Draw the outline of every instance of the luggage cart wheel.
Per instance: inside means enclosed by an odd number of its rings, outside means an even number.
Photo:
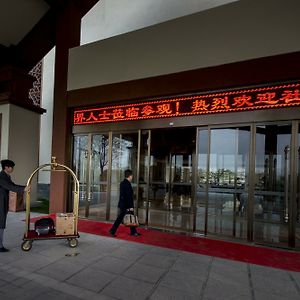
[[[32,247],[32,241],[24,241],[21,246],[22,250],[25,251],[30,251],[30,250]]]
[[[70,238],[72,239],[68,239],[69,246],[72,248],[73,248],[77,247],[78,243],[78,240],[75,238]]]

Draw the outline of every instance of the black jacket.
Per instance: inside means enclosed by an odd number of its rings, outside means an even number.
[[[120,194],[118,206],[121,210],[132,208],[134,207],[133,194],[133,190],[130,182],[126,179],[124,179],[120,184]]]
[[[17,185],[13,183],[10,177],[6,172],[2,171],[0,173],[0,229],[4,229],[6,225],[6,221],[9,205],[9,191],[15,192],[18,193],[23,193],[25,187],[23,186]]]

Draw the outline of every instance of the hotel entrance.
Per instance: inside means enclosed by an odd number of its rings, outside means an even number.
[[[119,195],[119,183],[123,178],[125,170],[129,168],[133,170],[134,177],[132,185],[134,190],[135,208],[141,223],[146,226],[163,229],[198,233],[252,241],[256,243],[285,247],[300,247],[299,161],[300,157],[300,130],[298,121],[241,125],[198,127],[166,128],[125,132],[110,131],[105,133],[89,134],[75,134],[74,139],[74,168],[80,181],[80,216],[93,219],[113,221],[117,214],[117,206]]]
[[[74,120],[73,166],[80,181],[80,216],[88,218],[111,221],[116,218],[119,195],[119,183],[123,178],[125,169],[132,169],[134,177],[132,184],[134,192],[135,210],[142,225],[156,228],[251,242],[279,247],[300,249],[300,147],[299,108],[300,104],[299,83],[216,92],[141,101],[136,103],[74,110]]]

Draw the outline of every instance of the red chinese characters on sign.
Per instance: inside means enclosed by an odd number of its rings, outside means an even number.
[[[137,118],[139,115],[139,108],[133,107],[129,107],[131,108],[126,109],[126,117],[131,118]]]
[[[79,124],[85,122],[85,120],[84,113],[80,113],[82,112],[78,113],[75,113],[74,116],[74,124],[78,124],[77,123]]]
[[[232,105],[232,106],[241,107],[246,107],[244,106],[248,107],[253,106],[253,102],[252,104],[251,101],[252,97],[250,96],[248,96],[244,94],[242,96],[236,97],[233,98],[234,102]]]
[[[125,118],[124,112],[123,109],[114,109],[112,113],[113,119],[121,119]]]
[[[213,101],[211,106],[211,110],[226,110],[230,109],[230,106],[228,104],[228,97],[226,96],[223,98],[213,98]]]
[[[100,120],[109,120],[110,118],[111,113],[108,113],[105,109],[102,113],[98,113],[100,114],[98,115]]]
[[[206,100],[200,99],[201,100],[196,100],[193,102],[192,109],[193,112],[206,111],[208,111],[209,105],[210,104],[206,104]]]
[[[164,104],[160,105],[157,105],[157,110],[156,112],[161,115],[166,114],[172,114],[172,111],[170,107],[170,104]]]
[[[93,112],[90,112],[89,117],[85,120],[88,122],[94,121],[98,121],[98,119],[94,116]]]
[[[293,91],[291,90],[286,90],[282,93],[282,97],[279,99],[282,100],[287,104],[292,102],[296,102],[300,103],[300,91],[297,89]]]
[[[212,113],[233,112],[243,110],[252,110],[273,108],[295,106],[300,106],[300,83],[295,83],[278,86],[251,88],[244,90],[230,91],[211,94],[205,94],[189,96],[184,96],[175,98],[152,101],[108,107],[98,108],[86,110],[75,110],[73,120],[74,124],[87,124],[124,121],[155,118],[188,116]]]
[[[267,104],[271,105],[276,104],[280,101],[279,100],[275,100],[276,94],[275,92],[268,92],[266,93],[261,93],[257,94],[256,100],[255,104]]]
[[[145,105],[142,109],[141,114],[144,116],[149,116],[155,113],[155,111],[152,106],[148,105],[146,107]]]

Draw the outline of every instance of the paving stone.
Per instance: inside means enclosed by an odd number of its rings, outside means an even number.
[[[28,283],[30,280],[27,278],[19,277],[21,278],[19,278],[11,283],[13,284],[13,285],[21,287]]]
[[[76,286],[97,292],[99,291],[115,278],[117,276],[110,273],[95,270],[90,268],[91,269],[86,269],[76,274],[67,280],[67,282]]]
[[[248,268],[247,263],[230,260],[229,259],[213,258],[212,263],[212,268],[217,268],[229,271],[230,272],[248,272]]]
[[[140,264],[136,263],[127,270],[123,275],[124,276],[135,279],[145,281],[151,283],[156,283],[166,272],[166,270],[164,269],[154,267]]]
[[[208,263],[199,262],[195,260],[196,261],[187,261],[183,259],[179,258],[174,264],[171,269],[174,271],[181,272],[182,272],[193,275],[194,276],[198,276],[202,278],[206,278],[207,277],[208,269],[209,266]]]
[[[154,293],[151,295],[150,299],[153,300],[199,300],[199,296],[190,294],[191,293],[184,292],[177,289],[173,289],[162,286],[158,286]]]
[[[152,253],[158,254],[163,256],[172,257],[177,257],[181,255],[181,252],[179,251],[175,251],[177,250],[170,249],[159,247],[154,247],[149,251]]]
[[[225,282],[222,280],[218,280],[210,277],[203,292],[203,299],[218,300],[218,299],[227,300],[251,300],[252,298],[251,291],[249,286],[241,285],[237,283],[231,283]]]
[[[122,273],[132,265],[133,263],[132,261],[128,261],[123,258],[112,257],[110,256],[106,256],[99,260],[95,263],[90,266],[91,268],[104,271],[111,273],[117,274],[121,274]]]
[[[7,285],[7,282],[0,279],[0,288],[1,288],[1,286],[4,286]],[[1,290],[1,289],[0,290]]]
[[[175,262],[176,261],[176,257],[169,257],[162,255],[161,255],[154,253],[148,253],[144,255],[138,260],[138,263],[151,266],[153,267],[157,267],[167,269],[171,267]]]
[[[66,251],[63,251],[63,255],[58,261],[57,259],[58,262],[65,261],[71,262],[75,264],[79,264],[85,266],[87,266],[94,263],[103,257],[108,254],[100,253],[96,247],[91,247],[84,249],[79,248],[81,247],[74,248],[66,247]]]
[[[196,253],[182,252],[180,255],[179,259],[183,260],[183,261],[195,263],[209,264],[212,262],[213,258],[209,256],[205,255],[197,254]]]
[[[300,296],[298,295],[278,295],[269,293],[265,293],[261,291],[256,291],[254,292],[255,298],[255,300],[290,300],[299,300],[300,298]]]
[[[35,242],[31,251],[25,252],[20,249],[24,227],[24,213],[9,213],[8,227],[5,233],[5,240],[11,251],[0,255],[0,300],[63,299],[67,300],[72,299],[106,300],[121,299],[182,300],[180,299],[223,300],[263,300],[300,299],[300,272],[289,272],[282,270],[202,255],[147,245],[111,238],[82,233],[79,242],[79,247],[72,249],[68,247],[65,240],[56,241],[50,240]],[[251,279],[253,286],[254,298],[252,298],[248,273],[250,265]],[[65,254],[78,253],[77,256],[66,257]]]
[[[109,296],[104,295],[90,291],[86,290],[81,290],[81,292],[77,294],[77,296],[78,298],[86,300],[86,299],[91,300],[114,300],[117,298],[113,298]]]
[[[12,267],[16,267],[20,269],[23,269],[27,271],[35,271],[52,263],[58,259],[56,257],[52,258],[53,257],[47,257],[40,255],[36,253],[34,256],[29,256],[26,258],[22,258],[20,259],[9,263]]]
[[[42,268],[37,271],[38,274],[42,274],[60,281],[63,281],[70,277],[84,268],[82,265],[72,263],[72,262],[65,259],[63,260],[57,261]]]
[[[294,281],[295,281],[299,288],[300,290],[300,272],[289,272],[289,273],[292,277]]]
[[[253,264],[249,264],[252,276],[270,277],[275,278],[281,280],[285,280],[290,281],[289,272],[285,271],[286,270],[277,269],[269,267],[262,266]]]
[[[209,276],[211,276],[209,278],[221,281],[225,284],[229,284],[243,286],[250,286],[250,283],[248,275],[249,274],[228,272],[224,273],[220,272],[215,272],[211,271]]]
[[[201,289],[202,289],[203,281],[200,277],[197,277],[186,273],[173,271],[171,271],[167,274],[166,274],[164,278],[160,281],[160,285],[171,288],[176,289],[197,295],[200,295]]]
[[[155,285],[144,282],[128,278],[121,276],[117,278],[106,287],[102,290],[100,294],[106,295],[112,297],[114,297],[118,299],[126,300],[130,299],[131,300],[141,300],[148,299],[149,296],[154,286]]]
[[[135,261],[145,254],[145,252],[133,249],[130,247],[121,247],[117,249],[113,251],[112,251],[110,255],[115,257],[122,258],[128,260]]]
[[[269,276],[261,276],[253,275],[252,273],[251,278],[254,290],[260,291],[266,293],[275,294],[281,296],[292,297],[298,294],[298,292],[296,286],[292,280],[286,280],[284,276],[284,279],[281,279],[275,276],[274,278],[270,273]]]
[[[73,300],[81,299],[77,297],[72,296],[74,295],[69,295],[58,291],[49,289],[49,290],[44,293],[43,294],[41,298],[41,299],[46,300],[70,300],[75,299]]]

